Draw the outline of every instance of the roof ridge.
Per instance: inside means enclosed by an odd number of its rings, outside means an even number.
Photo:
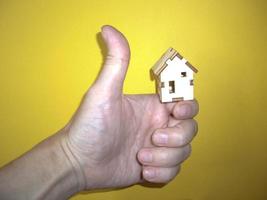
[[[171,47],[161,56],[161,57],[154,65],[151,69],[154,74],[154,75],[158,76],[167,66],[166,61],[169,59],[173,60],[176,56],[180,59],[183,59],[183,55],[182,57],[176,50]],[[199,71],[192,65],[192,64],[187,61],[185,64],[193,71],[196,73]]]

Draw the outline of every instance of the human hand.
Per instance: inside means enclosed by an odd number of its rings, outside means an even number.
[[[157,95],[124,95],[122,92],[124,79],[126,74],[130,56],[130,52],[128,42],[122,34],[110,26],[104,26],[102,29],[102,36],[108,49],[108,53],[102,70],[99,76],[91,88],[87,91],[79,108],[70,121],[61,133],[62,137],[62,144],[68,158],[72,163],[80,185],[78,190],[123,187],[146,181],[157,183],[166,183],[173,179],[179,171],[181,163],[190,155],[191,150],[190,143],[197,131],[197,125],[196,121],[192,119],[198,112],[198,103],[194,100],[175,103],[161,104]]]

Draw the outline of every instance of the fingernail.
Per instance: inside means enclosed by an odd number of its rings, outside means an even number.
[[[179,115],[182,116],[188,116],[190,111],[190,107],[187,105],[181,105],[178,111]]]
[[[149,163],[147,162],[152,162],[153,158],[152,159],[152,154],[149,152],[142,152],[140,158],[141,156],[141,160],[144,162]]]
[[[154,178],[156,174],[155,175],[155,170],[149,169],[145,169],[144,172],[144,177],[148,179],[150,179]]]
[[[168,135],[163,133],[158,133],[157,135],[156,133],[154,137],[155,143],[160,144],[167,144],[168,140]]]

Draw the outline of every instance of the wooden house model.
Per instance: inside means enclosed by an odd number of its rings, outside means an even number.
[[[152,68],[152,71],[156,81],[157,88],[157,92],[159,96],[162,103],[168,102],[172,102],[184,100],[190,100],[194,99],[194,90],[193,75],[199,71],[194,67],[175,50],[173,48],[169,48],[166,52],[158,61]]]

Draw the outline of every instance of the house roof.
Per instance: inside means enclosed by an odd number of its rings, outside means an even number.
[[[169,48],[156,63],[152,68],[153,73],[157,76],[165,69],[167,65],[166,62],[168,59],[172,59],[171,60],[176,56],[181,59],[183,58],[175,49],[171,48]],[[199,71],[191,64],[187,61],[185,64],[193,71],[196,73]]]

